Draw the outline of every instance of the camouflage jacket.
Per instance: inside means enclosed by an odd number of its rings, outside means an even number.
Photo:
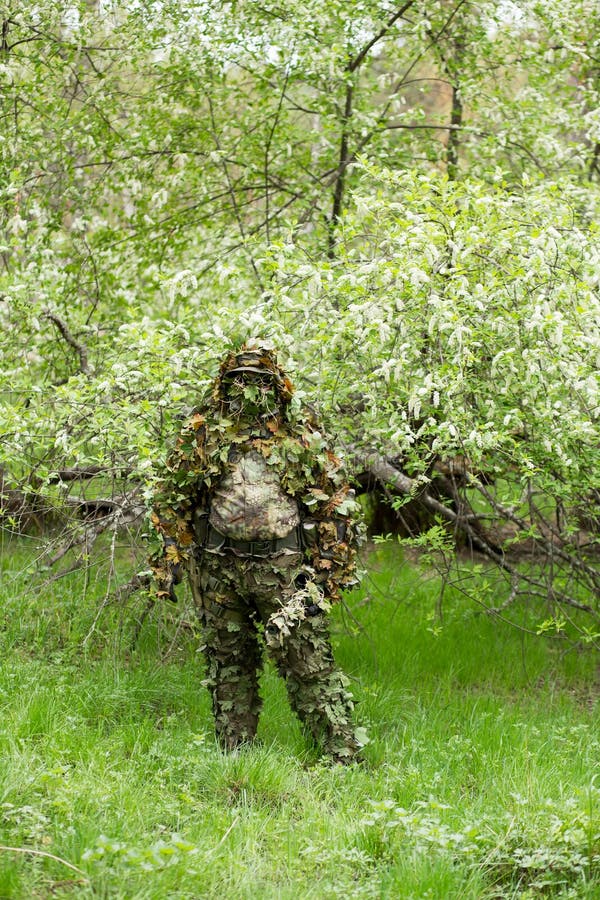
[[[160,544],[150,560],[160,593],[167,593],[181,562],[197,549],[193,524],[194,512],[210,509],[212,493],[231,470],[236,450],[259,452],[276,471],[283,491],[296,501],[302,521],[313,520],[315,538],[305,546],[306,564],[312,568],[315,581],[320,582],[331,600],[339,599],[340,590],[356,583],[356,552],[361,533],[357,504],[349,487],[341,462],[330,449],[319,423],[311,415],[294,421],[277,417],[268,420],[260,433],[255,426],[242,427],[210,404],[203,410],[194,411],[184,424],[154,494],[150,521]]]

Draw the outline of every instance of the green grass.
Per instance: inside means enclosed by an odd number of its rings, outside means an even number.
[[[25,540],[4,543],[0,648],[0,844],[13,850],[0,849],[0,898],[66,897],[157,898],[466,898],[600,897],[600,726],[597,657],[564,652],[564,647],[498,624],[448,591],[442,628],[432,618],[438,593],[435,580],[428,582],[390,546],[374,552],[363,588],[349,599],[350,613],[336,608],[333,625],[337,659],[354,680],[358,722],[367,726],[371,739],[362,766],[329,767],[305,740],[287,705],[284,688],[270,668],[262,679],[265,706],[256,747],[226,756],[214,744],[210,711],[192,620],[181,629],[171,608],[162,607],[148,617],[134,648],[131,639],[139,610],[106,609],[93,636],[82,646],[105,588],[101,571],[84,586],[79,575],[40,588],[25,566],[33,556]],[[15,852],[27,848],[59,858]]]

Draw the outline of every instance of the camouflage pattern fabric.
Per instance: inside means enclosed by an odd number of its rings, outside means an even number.
[[[220,555],[204,552],[190,562],[190,579],[195,602],[203,628],[204,652],[207,659],[207,685],[211,692],[217,737],[224,748],[231,749],[255,737],[261,705],[258,678],[262,665],[263,645],[285,682],[291,706],[307,730],[328,755],[341,762],[350,761],[360,749],[351,721],[353,705],[352,697],[347,688],[348,680],[335,666],[329,638],[326,617],[328,605],[315,585],[301,578],[302,588],[295,586],[303,569],[301,553],[287,553],[264,561],[230,556],[225,561]]]
[[[233,539],[242,540],[280,539],[288,535],[300,522],[297,502],[283,492],[277,471],[269,467],[264,457],[255,449],[244,453],[232,453],[231,469],[215,488],[211,500],[209,521],[211,525],[221,534]]]

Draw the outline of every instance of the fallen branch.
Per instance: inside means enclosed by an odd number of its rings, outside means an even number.
[[[72,549],[83,544],[86,548],[92,546],[101,533],[110,528],[117,528],[130,524],[145,515],[145,507],[133,504],[121,506],[112,500],[103,500],[101,501],[73,501],[73,506],[79,510],[86,510],[86,502],[95,513],[101,508],[102,514],[84,516],[84,523],[87,519],[81,531],[74,531],[70,538],[57,550],[48,562],[48,566],[52,567]]]
[[[85,480],[106,473],[114,477],[124,478],[131,473],[132,469],[122,468],[117,472],[111,467],[104,467],[96,465],[86,466],[87,467],[62,469],[52,473],[48,476],[47,481],[50,484],[62,482],[70,482],[80,480]]]
[[[484,537],[471,523],[473,519],[472,515],[466,516],[446,506],[428,493],[427,486],[408,476],[378,454],[370,454],[365,461],[368,473],[385,487],[391,488],[398,494],[412,498],[453,525],[467,536],[473,548],[487,557],[511,577],[511,588],[510,602],[512,603],[517,594],[517,586],[520,581],[531,589],[540,591],[542,586],[535,578],[522,572],[509,563],[504,552],[495,550]],[[545,591],[545,598],[587,613],[597,617],[598,613],[594,608],[564,593],[557,594],[550,585]],[[489,608],[490,613],[496,613],[497,609]],[[572,563],[571,559],[567,557],[567,562]]]
[[[550,537],[544,535],[540,529],[533,539],[549,554],[554,554],[568,564],[583,571],[587,575],[597,582],[598,578],[598,569],[589,565],[584,561],[567,552],[563,548],[568,545],[574,550],[580,550],[572,535],[559,535],[556,530],[550,528]],[[515,514],[514,510],[498,502],[480,481],[474,481],[473,486],[483,495],[490,505],[500,516],[516,525],[520,531],[529,533],[532,525],[526,520]]]

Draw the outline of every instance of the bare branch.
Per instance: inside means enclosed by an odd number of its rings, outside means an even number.
[[[95,631],[97,624],[104,609],[109,605],[113,603],[120,604],[135,593],[141,590],[147,590],[150,586],[152,582],[152,576],[148,573],[140,573],[133,576],[129,581],[122,585],[113,592],[107,594],[104,598],[97,611],[91,626],[83,641],[83,645],[85,646]],[[144,620],[151,609],[154,605],[156,598],[151,595],[136,629],[136,636],[134,641],[134,645]]]
[[[232,206],[242,240],[240,245],[245,247],[247,236],[245,227],[241,216],[234,186],[226,159],[221,156],[221,164],[228,187]],[[221,154],[221,146],[217,129],[212,98],[207,91],[206,96],[210,114],[213,137],[217,151]],[[264,290],[264,286],[253,256],[249,249],[246,248],[252,269],[262,292]]]
[[[80,366],[80,371],[85,374],[89,373],[88,353],[87,348],[84,344],[75,337],[64,320],[54,312],[46,311],[43,316],[52,322],[57,326],[60,333],[68,345],[74,349],[78,354]]]
[[[47,479],[47,483],[69,482],[89,479],[106,473],[115,474],[114,469],[95,465],[77,468],[62,469],[52,473]],[[119,477],[125,477],[133,470],[129,469],[120,469],[118,473]]]
[[[416,480],[410,478],[378,454],[371,454],[365,461],[369,473],[382,484],[392,488],[402,495],[413,497],[434,513],[453,523],[458,530],[466,534],[473,547],[486,556],[511,576],[513,592],[518,581],[539,589],[539,583],[531,576],[521,572],[508,562],[504,553],[493,548],[482,534],[470,524],[469,517],[465,517],[446,506],[427,492]],[[559,595],[551,591],[546,597],[559,603],[597,616],[596,610],[589,606],[564,593]]]
[[[357,158],[360,153],[377,132],[381,131],[391,105],[391,98],[385,105],[377,119],[377,123],[359,143],[355,150],[350,151],[349,142],[348,127],[353,114],[353,100],[354,84],[349,81],[346,86],[346,91],[341,132],[339,161],[332,181],[335,185],[332,213],[329,220],[328,257],[333,258],[335,250],[335,227],[341,215],[346,176],[348,168]],[[460,9],[468,0],[460,0],[437,33],[433,36],[430,44],[416,57],[396,84],[393,93],[397,93],[424,54],[441,38]],[[356,71],[375,42],[381,38],[393,24],[413,3],[408,3],[397,12],[383,29],[345,69],[349,76]]]
[[[353,111],[353,86],[348,84],[346,90],[344,110],[342,118],[342,129],[340,147],[340,153],[335,184],[332,212],[329,220],[328,253],[329,258],[333,258],[335,250],[335,229],[341,214],[347,169],[350,158],[348,136],[348,127]]]
[[[272,141],[280,118],[289,78],[289,68],[286,73],[276,112],[270,129],[265,147],[264,158],[264,178],[265,182],[264,186],[265,194],[265,229],[267,242],[270,243],[270,201],[269,184],[270,180],[269,173],[269,160]]]
[[[565,535],[559,540],[557,535],[553,540],[540,532],[535,536],[535,541],[539,543],[548,554],[553,554],[557,556],[569,565],[582,571],[591,578],[597,584],[599,577],[598,569],[589,565],[583,560],[564,550],[564,546],[570,546],[576,551],[580,549],[572,537]],[[529,533],[535,517],[533,515],[531,522],[516,515],[513,510],[498,502],[486,488],[483,484],[475,480],[472,485],[485,497],[496,513],[505,519],[514,523],[521,531]]]
[[[394,25],[408,10],[414,4],[415,0],[408,0],[401,8],[394,13],[388,21],[378,33],[369,41],[357,55],[347,66],[347,71],[353,72],[359,68],[369,52],[383,37],[385,37]]]

